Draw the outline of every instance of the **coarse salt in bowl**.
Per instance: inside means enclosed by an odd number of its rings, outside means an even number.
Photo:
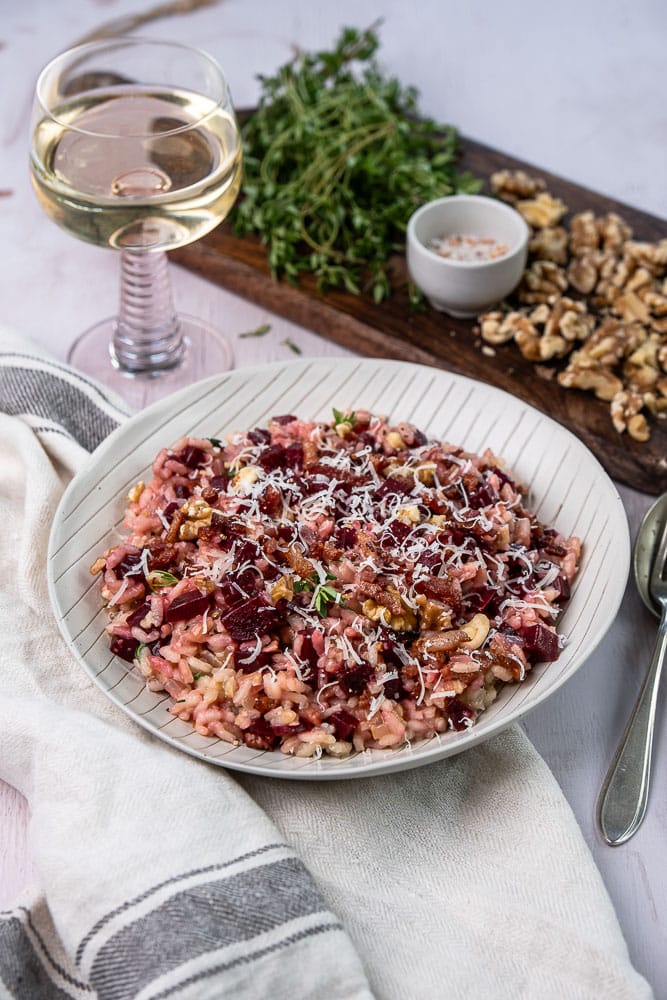
[[[429,202],[419,208],[410,218],[407,229],[407,263],[410,276],[434,308],[456,317],[471,317],[499,302],[513,290],[520,280],[526,265],[530,230],[522,216],[504,202],[480,195],[453,195]],[[435,248],[444,242],[450,255],[444,256]]]

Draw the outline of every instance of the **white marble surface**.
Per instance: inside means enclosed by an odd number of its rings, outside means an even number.
[[[288,58],[294,47],[328,46],[342,24],[365,26],[383,16],[381,62],[404,80],[420,87],[423,111],[459,125],[467,134],[663,217],[667,216],[667,114],[663,95],[667,92],[667,8],[661,0],[562,2],[556,7],[508,0],[501,5],[474,0],[466,4],[445,0],[340,0],[335,4],[298,0],[223,0],[219,5],[150,25],[142,33],[175,38],[208,48],[224,64],[238,106],[251,105],[257,94],[256,73],[269,71]],[[62,358],[75,335],[117,307],[118,279],[116,256],[72,240],[43,217],[28,187],[27,156],[31,96],[37,72],[50,57],[105,21],[151,7],[125,0],[32,0],[21,4],[0,0],[0,192],[1,275],[0,320],[30,335]],[[667,997],[667,746],[662,698],[656,750],[655,777],[648,816],[639,833],[625,846],[612,850],[602,843],[593,823],[597,792],[647,665],[655,625],[630,586],[621,610],[603,643],[571,682],[525,721],[526,731],[552,768],[579,822],[613,900],[635,964],[653,986],[657,997]],[[340,354],[339,348],[175,268],[174,288],[178,306],[224,327],[233,341],[237,364],[291,356],[281,341],[290,336],[306,354]],[[0,783],[0,906],[7,905],[31,876],[25,803],[15,791]],[[650,499],[625,488],[621,492],[634,530]],[[238,340],[235,334],[269,321],[273,331],[262,340]]]

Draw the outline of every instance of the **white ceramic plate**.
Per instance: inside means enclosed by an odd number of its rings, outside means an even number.
[[[621,602],[629,567],[630,547],[626,517],[618,493],[599,463],[574,435],[528,405],[499,390],[444,371],[392,361],[335,358],[273,364],[220,374],[159,402],[126,422],[103,443],[68,487],[54,519],[48,557],[49,588],[58,624],[73,653],[106,695],[138,723],[164,741],[210,763],[272,777],[315,779],[360,777],[413,767],[461,752],[505,728],[549,697],[573,675],[603,637]],[[150,692],[129,665],[109,652],[97,578],[88,571],[95,558],[118,541],[127,491],[137,480],[150,478],[150,465],[158,450],[186,434],[221,437],[235,429],[255,427],[277,413],[291,412],[307,418],[328,419],[333,405],[341,409],[361,407],[414,423],[429,435],[481,452],[489,446],[530,489],[529,504],[541,520],[583,540],[583,556],[570,601],[558,627],[568,641],[557,662],[537,665],[523,684],[507,686],[469,732],[449,733],[393,751],[367,751],[342,760],[324,757],[319,761],[241,747],[195,734],[188,725],[168,713],[169,697]]]

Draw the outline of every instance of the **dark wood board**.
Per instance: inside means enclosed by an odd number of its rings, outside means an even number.
[[[374,357],[396,359],[436,366],[478,379],[512,393],[567,426],[592,450],[613,478],[653,495],[667,490],[667,428],[664,421],[652,421],[651,441],[642,444],[616,432],[611,422],[608,404],[596,400],[591,394],[560,387],[556,381],[541,377],[513,343],[496,347],[495,358],[484,355],[472,321],[451,318],[428,307],[416,312],[409,304],[407,292],[399,287],[406,279],[404,257],[392,261],[392,279],[399,289],[390,299],[376,306],[369,295],[355,296],[338,289],[321,294],[308,276],[296,287],[270,278],[265,249],[257,239],[235,237],[227,222],[196,243],[171,254],[177,262],[257,304],[361,354]],[[473,141],[463,138],[460,167],[486,179],[498,168],[524,169],[545,178],[549,191],[563,199],[573,213],[591,208],[597,215],[616,211],[632,226],[636,238],[654,240],[667,237],[667,223]]]

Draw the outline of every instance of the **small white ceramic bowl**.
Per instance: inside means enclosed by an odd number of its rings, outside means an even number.
[[[492,198],[475,195],[453,195],[426,203],[411,216],[407,228],[407,264],[410,275],[415,284],[425,295],[434,308],[456,317],[471,317],[499,302],[517,286],[525,269],[530,231],[523,217],[507,204]],[[483,238],[490,237],[509,247],[506,253],[494,259],[466,261],[441,256],[429,247],[432,241],[455,234]]]

